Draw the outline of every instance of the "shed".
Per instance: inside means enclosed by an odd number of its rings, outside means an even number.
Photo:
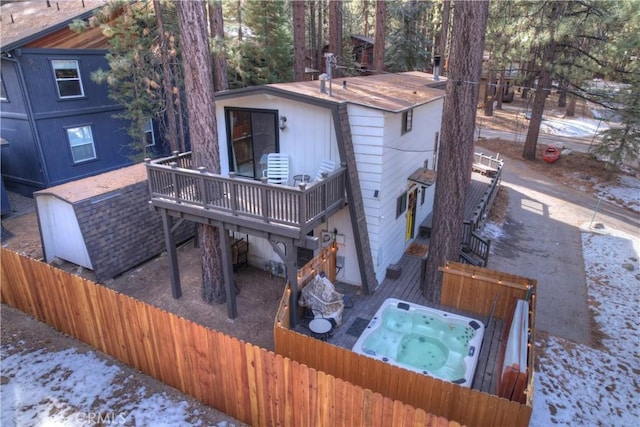
[[[38,191],[34,193],[45,261],[49,262],[59,258],[93,270],[99,281],[110,279],[163,252],[164,246],[161,217],[150,212],[148,202],[150,198],[145,167],[142,163]],[[195,227],[190,223],[184,223],[176,231],[176,241],[183,241],[193,236]]]

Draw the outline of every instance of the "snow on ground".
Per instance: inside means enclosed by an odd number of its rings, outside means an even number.
[[[124,374],[120,367],[99,358],[92,352],[83,353],[74,348],[58,351],[39,350],[14,352],[13,347],[2,345],[2,371],[3,381],[2,390],[1,423],[2,427],[19,426],[66,426],[108,425],[167,426],[204,425],[197,412],[186,401],[176,402],[163,393],[149,393],[143,386],[130,387],[131,377]],[[217,426],[231,425],[222,420]]]
[[[538,359],[536,366],[533,416],[530,423],[532,427],[556,425],[610,426],[635,425],[640,424],[640,352],[637,347],[640,342],[640,328],[637,311],[640,298],[640,273],[638,260],[640,256],[640,238],[611,230],[590,230],[587,225],[583,230],[582,241],[590,309],[594,312],[598,328],[604,335],[600,345],[593,347],[574,343],[552,336],[544,337],[536,341]]]
[[[534,389],[534,405],[530,427],[563,426],[640,425],[640,318],[637,311],[640,305],[640,234],[632,236],[615,230],[590,228],[593,224],[586,224],[581,230],[589,306],[594,314],[597,326],[603,337],[598,345],[592,347],[575,343],[553,336],[542,336],[536,340],[537,356]],[[630,176],[621,176],[617,183],[596,186],[602,199],[608,202],[640,211],[640,180]],[[488,221],[482,232],[483,236],[497,241],[505,236],[502,226]]]
[[[549,116],[545,116],[540,127],[540,132],[548,134],[559,135],[570,137],[593,137],[595,134],[603,131],[609,129],[608,123],[600,120],[581,117],[573,119]]]
[[[620,206],[625,206],[635,211],[640,212],[640,179],[627,175],[621,175],[618,179],[616,185],[606,185],[598,184],[594,186],[598,191],[598,196],[611,203]]]

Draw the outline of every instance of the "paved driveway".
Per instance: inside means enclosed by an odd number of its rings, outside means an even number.
[[[537,279],[538,293],[536,319],[537,329],[575,342],[588,344],[591,339],[590,317],[587,301],[587,292],[582,251],[580,225],[602,222],[606,227],[621,230],[636,236],[640,227],[640,219],[630,211],[602,202],[600,207],[596,198],[553,181],[548,177],[531,170],[525,161],[508,158],[505,162],[502,185],[509,193],[509,211],[503,237],[492,243],[492,254],[489,260],[489,268]],[[598,210],[594,217],[596,206]]]

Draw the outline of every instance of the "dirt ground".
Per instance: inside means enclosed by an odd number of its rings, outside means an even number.
[[[284,288],[284,278],[272,277],[265,271],[252,267],[242,267],[236,274],[238,318],[232,320],[227,318],[227,308],[225,304],[208,305],[200,299],[201,267],[199,249],[194,247],[193,242],[186,242],[178,250],[183,296],[179,299],[172,298],[166,254],[157,257],[105,283],[108,287],[177,314],[198,323],[232,335],[244,341],[253,343],[267,349],[273,350],[273,320]],[[594,191],[592,177],[603,183],[616,177],[589,154],[579,153],[563,156],[555,163],[549,164],[541,160],[541,154],[546,146],[539,144],[538,149],[540,154],[538,160],[526,163],[534,170],[552,176],[571,187],[587,191]],[[36,259],[42,259],[43,255],[33,200],[11,194],[12,213],[2,220],[3,227],[7,232],[6,238],[3,230],[3,247]],[[487,119],[479,109],[478,120],[484,126],[505,129],[519,125],[518,110],[496,111],[493,117]],[[521,159],[522,146],[508,141],[493,139],[478,141],[477,145],[499,153],[503,157]],[[491,218],[500,224],[506,215],[508,203],[505,190],[501,189],[492,209]],[[96,280],[91,271],[70,263],[56,260],[52,263],[60,268],[89,279]]]
[[[246,342],[250,342],[266,349],[273,350],[273,322],[284,288],[285,282],[283,278],[271,275],[263,270],[250,266],[241,267],[236,274],[238,317],[234,319],[228,319],[226,304],[207,304],[200,299],[201,281],[201,268],[200,249],[195,247],[191,240],[178,247],[178,259],[181,281],[182,297],[175,300],[172,295],[168,263],[165,253],[102,284],[118,292],[123,293],[213,329],[227,333]],[[36,214],[33,210],[16,216],[14,215],[2,220],[3,227],[13,235],[2,242],[4,247],[34,259],[42,259],[43,255],[38,228]],[[51,264],[61,269],[96,282],[95,274],[90,270],[62,260],[54,260]],[[30,198],[17,203],[26,203],[33,202]],[[19,200],[19,196],[12,195],[12,200]]]

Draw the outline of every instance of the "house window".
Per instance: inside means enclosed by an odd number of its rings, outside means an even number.
[[[96,156],[91,126],[83,126],[79,127],[69,128],[66,129],[74,163],[78,163],[97,158]]]
[[[152,119],[149,119],[145,125],[144,128],[146,144],[147,147],[155,146],[155,135],[154,130],[153,123]]]
[[[427,187],[422,186],[421,189],[421,200],[420,204],[421,206],[424,205],[426,197],[426,191]]]
[[[225,108],[225,114],[230,170],[235,172],[240,176],[256,179],[260,179],[266,167],[267,153],[275,153],[279,151],[278,110],[267,110],[232,108]]]
[[[7,102],[8,100],[5,89],[4,82],[1,75],[0,76],[0,101]]]
[[[397,198],[396,213],[396,219],[406,211],[407,203],[407,192],[405,192]]]
[[[412,129],[412,123],[413,109],[408,110],[402,113],[402,134],[409,133]]]
[[[57,85],[58,94],[61,99],[71,98],[75,98],[84,96],[83,88],[79,70],[78,61],[74,60],[51,60]]]

